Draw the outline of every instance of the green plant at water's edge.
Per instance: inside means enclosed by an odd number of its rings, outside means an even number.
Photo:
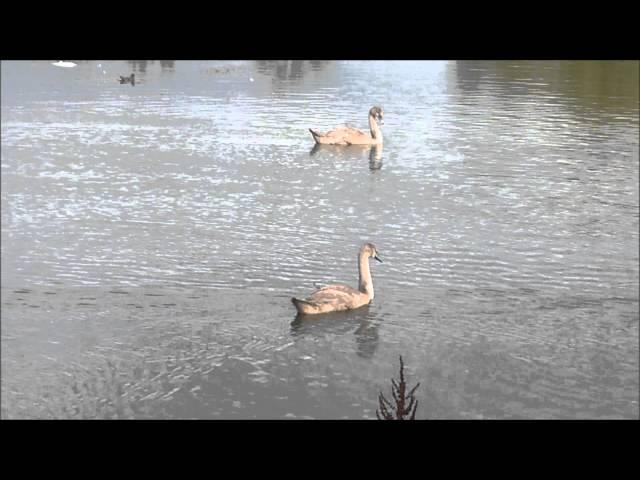
[[[379,395],[379,410],[376,408],[376,417],[380,420],[414,420],[418,402],[414,395],[415,390],[419,387],[419,383],[406,394],[407,389],[404,377],[404,366],[402,356],[400,356],[400,381],[398,384],[392,377],[392,394],[395,401],[395,407],[384,396],[381,391]],[[409,418],[405,418],[409,415]]]

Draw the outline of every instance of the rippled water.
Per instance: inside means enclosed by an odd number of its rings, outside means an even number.
[[[419,381],[417,418],[638,418],[638,227],[638,62],[90,62],[66,70],[44,62],[2,62],[2,418],[374,418],[379,390],[389,397],[390,377],[398,377],[398,355],[403,356],[410,385]],[[356,252],[363,241],[375,242],[385,263],[371,265],[376,294],[372,304],[360,310],[321,317],[297,318],[289,297],[309,294],[317,283],[357,283]],[[384,149],[314,147],[308,128],[323,130],[345,122],[365,128],[368,109],[378,103],[385,110]],[[117,77],[136,72],[136,86],[118,84]]]

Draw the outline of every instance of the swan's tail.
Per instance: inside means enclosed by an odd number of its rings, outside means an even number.
[[[321,135],[317,132],[315,131],[310,128],[309,129],[309,130],[313,137],[316,142],[321,143],[319,142],[319,138]]]
[[[297,307],[301,306],[302,305],[312,305],[310,302],[303,300],[298,299],[294,297],[291,297],[291,300],[293,304]]]
[[[299,313],[315,313],[319,307],[315,303],[304,300],[302,300],[292,297],[291,300],[295,306]]]

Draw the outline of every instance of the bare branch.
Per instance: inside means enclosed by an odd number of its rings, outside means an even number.
[[[415,418],[415,414],[417,409],[418,401],[417,399],[414,406],[414,409],[411,415],[410,420],[414,420]]]
[[[419,383],[409,392],[408,397],[413,396],[413,395],[415,391],[420,385],[420,383]]]
[[[414,391],[420,386],[420,382],[415,386],[406,395],[407,387],[404,376],[404,363],[401,355],[400,358],[400,380],[398,384],[395,379],[391,378],[392,387],[391,391],[395,404],[395,410],[389,399],[388,401],[380,391],[379,397],[379,411],[376,409],[376,418],[390,420],[394,419],[391,412],[395,411],[396,420],[404,420],[407,415],[412,414],[408,419],[414,420],[418,402],[414,395]],[[408,405],[405,404],[408,399]]]

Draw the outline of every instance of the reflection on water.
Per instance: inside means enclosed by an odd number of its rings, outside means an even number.
[[[357,355],[363,358],[372,358],[377,350],[379,338],[378,333],[378,325],[374,315],[369,311],[371,306],[367,305],[359,309],[352,311],[345,311],[328,314],[310,316],[297,314],[295,318],[290,324],[292,337],[307,335],[313,338],[335,335],[346,335],[353,334]]]
[[[421,382],[417,418],[635,418],[638,414],[638,219],[638,62],[295,62],[79,61],[75,69],[59,69],[46,62],[2,62],[2,185],[1,192],[2,418],[375,418],[378,391],[395,375],[398,355],[402,354],[412,379]],[[296,318],[290,296],[328,282],[357,284],[355,251],[366,240],[385,251],[385,265],[373,272],[376,298],[364,309],[315,318]],[[385,108],[385,147],[315,146],[308,127],[340,125],[359,118],[375,103]],[[116,78],[135,73],[136,88],[122,88]]]
[[[315,143],[309,152],[309,156],[316,156],[320,151],[319,159],[325,158],[339,158],[350,159],[353,161],[360,161],[363,156],[367,154],[369,161],[369,169],[373,172],[381,169],[383,164],[383,145],[372,145],[374,146],[362,145],[339,146],[333,145],[324,145]]]
[[[360,357],[367,358],[373,358],[378,346],[378,342],[379,338],[378,333],[378,325],[371,321],[362,321],[354,333],[356,340],[357,348],[356,352]]]
[[[127,61],[134,73],[146,74],[148,66],[153,66],[157,63],[155,61],[141,60],[131,60]],[[169,72],[174,70],[175,66],[175,61],[171,60],[161,60],[158,62],[160,67],[163,72],[165,71]]]
[[[639,99],[638,86],[640,79],[638,61],[524,61],[520,62],[498,61],[456,61],[455,67],[457,86],[464,91],[471,93],[480,92],[491,95],[494,91],[496,99],[500,97],[503,101],[514,100],[517,96],[524,95],[536,96],[538,101],[561,104],[568,107],[616,112],[637,113]],[[604,121],[606,117],[601,115],[593,115],[592,120]]]
[[[311,315],[296,315],[290,325],[292,335],[313,334],[311,335],[344,333],[355,328],[355,326],[367,317],[369,306],[367,305],[359,309],[351,311],[347,311],[335,312],[331,314]]]
[[[324,145],[315,143],[309,152],[309,156],[317,155],[319,152],[323,152],[320,158],[333,158],[341,156],[345,158],[350,158],[355,161],[359,160],[363,153],[368,152],[369,164],[369,169],[373,172],[380,170],[383,164],[383,145],[372,145],[374,146],[362,145],[339,146],[333,145]]]
[[[322,144],[314,143],[309,152],[309,156],[314,156],[320,153],[320,158],[340,157],[341,156],[345,158],[363,158],[366,156],[369,160],[370,167],[381,167],[382,161],[383,145],[351,145],[347,146]]]
[[[145,61],[147,60],[140,61],[130,60],[132,61],[128,61],[128,62],[131,66],[134,72],[138,72],[142,74],[144,74],[147,70],[147,66],[148,64],[152,64],[155,62],[151,61]]]
[[[319,61],[279,60],[277,61],[256,61],[257,71],[272,78],[276,81],[289,81],[291,80],[298,81],[302,80],[306,73],[313,71],[320,71],[330,62],[324,61]]]
[[[383,160],[382,162],[383,145],[374,145],[370,148],[369,155],[369,168],[373,171],[380,170],[382,167]]]

